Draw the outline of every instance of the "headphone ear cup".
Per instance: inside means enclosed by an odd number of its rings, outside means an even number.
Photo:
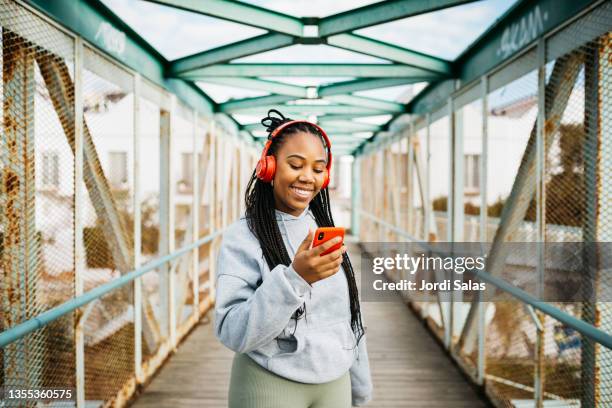
[[[275,174],[276,166],[275,157],[272,155],[265,157],[265,170],[263,173],[262,181],[267,182],[271,182],[273,179]]]
[[[266,163],[264,159],[265,158],[260,158],[257,164],[256,169],[256,174],[257,178],[262,179],[263,179],[266,169]]]

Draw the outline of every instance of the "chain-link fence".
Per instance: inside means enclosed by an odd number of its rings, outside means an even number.
[[[0,7],[2,81],[0,87],[0,98],[2,102],[2,129],[0,141],[0,252],[2,260],[0,264],[0,331],[8,330],[74,297],[74,182],[72,170],[74,166],[74,132],[65,126],[74,119],[74,89],[72,81],[74,73],[74,42],[72,38],[41,19],[10,2],[2,1]],[[0,350],[0,386],[20,388],[75,387],[74,334],[74,316],[68,315]],[[65,102],[61,109],[55,108]]]
[[[602,2],[561,28],[526,47],[509,62],[467,85],[454,84],[450,99],[427,108],[434,109],[413,118],[412,125],[375,143],[357,158],[361,168],[361,240],[370,242],[385,241],[379,230],[393,230],[398,241],[416,240],[434,241],[483,242],[488,249],[487,273],[497,276],[514,268],[536,283],[529,294],[544,300],[547,288],[568,285],[553,254],[541,248],[541,263],[519,265],[520,251],[501,243],[530,243],[609,242],[612,238],[612,155],[610,85],[612,57],[611,2]],[[612,333],[612,308],[603,295],[612,284],[609,270],[610,254],[604,250],[585,254],[590,258],[573,283],[583,291],[580,301],[550,302],[561,314],[554,317],[537,310],[506,292],[497,293],[491,302],[468,301],[455,297],[453,302],[412,302],[416,310],[451,352],[454,359],[484,389],[496,406],[571,406],[594,407],[612,406],[612,351],[558,317],[573,316],[606,333]],[[414,215],[408,224],[396,222],[388,208],[395,191],[379,181],[381,161],[388,168],[398,166],[401,173],[420,175],[401,196],[404,213],[412,206],[429,223]],[[422,172],[401,157],[384,156],[385,152],[415,138],[424,150]],[[427,206],[420,204],[419,183],[423,183]],[[510,283],[520,286],[518,279]]]
[[[228,142],[234,135],[214,123],[211,116],[184,105],[177,97],[98,51],[85,41],[65,31],[19,2],[0,0],[0,40],[2,137],[0,141],[0,332],[5,332],[54,308],[63,307],[83,293],[111,285],[127,273],[218,231],[238,216],[246,177],[243,173],[252,169],[254,153],[241,142]],[[75,397],[88,406],[124,405],[138,385],[148,380],[183,336],[212,305],[214,246],[209,243],[198,247],[52,321],[0,349],[0,389],[73,389]],[[3,406],[36,406],[37,401],[2,401]],[[82,147],[82,169],[77,169],[78,156]],[[244,161],[244,168],[229,164]]]

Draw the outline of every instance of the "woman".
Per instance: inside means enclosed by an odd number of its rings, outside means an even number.
[[[328,255],[320,255],[336,242],[329,242],[311,249],[313,233],[318,226],[334,226],[327,187],[330,175],[331,161],[330,142],[322,129],[306,121],[291,121],[274,109],[261,121],[270,134],[260,160],[249,182],[246,193],[246,215],[225,230],[218,260],[215,315],[215,333],[221,342],[236,353],[233,361],[229,394],[229,408],[339,408],[364,405],[371,399],[372,386],[357,289],[352,267],[344,246]]]

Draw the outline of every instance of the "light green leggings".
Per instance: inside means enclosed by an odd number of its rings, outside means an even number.
[[[229,393],[229,408],[351,408],[351,390],[350,377],[348,372],[338,379],[330,382],[319,384],[309,384],[292,381],[271,372],[262,367],[245,354],[236,353],[233,361]]]

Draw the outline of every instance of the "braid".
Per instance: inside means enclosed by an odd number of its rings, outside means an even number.
[[[358,296],[358,290],[355,276],[351,261],[347,253],[343,253],[343,257],[342,266],[346,276],[348,284],[351,315],[351,326],[357,338],[357,345],[364,334],[364,331],[361,317],[360,304]],[[312,200],[309,206],[315,217],[317,224],[324,227],[328,226],[331,227],[335,226],[334,223],[330,205],[328,188],[325,188]]]
[[[276,218],[273,188],[269,183],[263,182],[256,177],[256,171],[253,171],[245,192],[246,216],[249,229],[259,241],[265,260],[271,270],[279,264],[290,266],[291,260],[284,244]],[[349,292],[352,330],[356,336],[358,344],[364,333],[361,316],[357,287],[354,272],[348,254],[344,253],[342,264],[347,279]],[[334,226],[333,216],[331,212],[328,188],[321,190],[309,204],[309,208],[312,212],[319,227],[329,227]],[[316,128],[306,123],[300,123],[290,126],[274,138],[267,153],[274,154],[282,144],[287,136],[299,132],[304,132],[313,134],[319,137],[325,146],[322,136]],[[261,122],[269,133],[282,124],[291,120],[272,108]],[[296,321],[305,315],[305,302],[292,316]],[[280,118],[272,117],[270,113],[276,113]]]

